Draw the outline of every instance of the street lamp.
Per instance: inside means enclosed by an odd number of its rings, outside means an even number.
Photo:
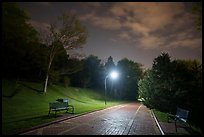
[[[104,92],[105,96],[105,106],[106,104],[106,79],[110,77],[110,78],[114,80],[115,79],[117,79],[119,74],[118,73],[117,71],[112,71],[112,72],[108,74],[105,78],[105,94]]]

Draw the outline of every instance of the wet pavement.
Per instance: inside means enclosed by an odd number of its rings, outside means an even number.
[[[161,134],[152,115],[150,110],[145,106],[140,103],[127,103],[129,104],[125,104],[119,105],[102,110],[93,112],[83,115],[62,121],[44,127],[38,128],[21,134],[24,135],[161,135]]]

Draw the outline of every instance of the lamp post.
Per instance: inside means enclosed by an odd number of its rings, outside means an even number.
[[[113,71],[105,77],[105,93],[104,91],[105,99],[105,106],[106,104],[106,89],[107,91],[106,83],[106,79],[110,77],[112,80],[113,78],[113,80],[118,78],[118,72],[114,71]]]

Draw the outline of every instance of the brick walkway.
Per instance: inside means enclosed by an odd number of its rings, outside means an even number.
[[[139,103],[128,103],[130,104],[125,104],[112,107],[102,110],[90,113],[80,116],[76,117],[66,120],[53,124],[33,130],[22,134],[27,135],[160,135],[159,129],[158,129],[149,109],[145,106]]]
[[[190,134],[184,127],[184,125],[183,127],[180,123],[180,125],[177,123],[178,128],[177,126],[177,133],[176,131],[174,122],[169,123],[163,122],[159,122],[161,127],[165,134],[166,135],[190,135]]]

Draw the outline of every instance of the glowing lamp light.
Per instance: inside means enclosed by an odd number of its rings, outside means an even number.
[[[118,73],[115,71],[114,71],[110,73],[110,77],[113,79],[117,79],[118,77]]]
[[[105,77],[105,94],[104,92],[105,98],[105,106],[106,104],[106,89],[107,91],[106,86],[106,79],[110,77],[110,78],[114,80],[115,79],[117,79],[119,75],[118,72],[114,71],[113,71]]]

